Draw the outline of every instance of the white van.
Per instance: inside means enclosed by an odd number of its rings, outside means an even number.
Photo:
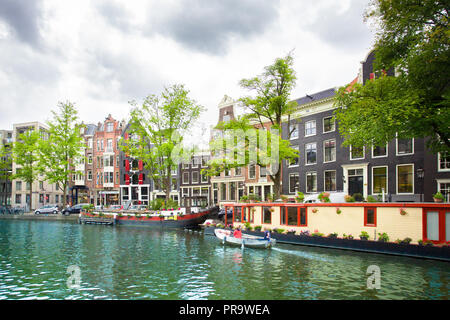
[[[329,192],[330,194],[329,198],[331,203],[344,203],[345,201],[345,195],[348,195],[344,192]],[[315,193],[313,194],[305,194],[304,201],[304,203],[319,203],[320,201],[318,198],[318,197],[320,193]]]

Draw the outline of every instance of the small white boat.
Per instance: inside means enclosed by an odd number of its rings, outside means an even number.
[[[242,238],[233,237],[233,233],[231,230],[219,229],[215,229],[214,231],[217,238],[219,238],[224,243],[235,245],[243,247],[262,248],[268,248],[273,246],[277,243],[275,239],[265,239],[262,237],[255,236],[244,234],[242,234]]]

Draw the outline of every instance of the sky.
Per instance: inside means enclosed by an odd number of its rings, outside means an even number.
[[[292,99],[349,83],[356,77],[362,61],[371,49],[374,41],[374,32],[363,20],[363,13],[370,0],[153,0],[149,1],[85,0],[0,0],[0,129],[11,129],[14,123],[37,121],[45,122],[51,119],[51,110],[55,110],[59,101],[70,101],[75,104],[80,119],[87,123],[99,123],[110,114],[118,120],[127,119],[131,106],[128,101],[142,102],[148,94],[159,94],[164,88],[173,84],[184,84],[193,99],[207,109],[196,124],[198,128],[190,137],[199,140],[210,138],[205,132],[218,121],[218,105],[225,94],[235,99],[251,93],[239,87],[239,80],[260,75],[265,67],[292,51],[297,79],[296,86],[291,95]]]

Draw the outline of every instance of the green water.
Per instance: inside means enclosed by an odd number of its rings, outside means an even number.
[[[271,250],[245,249],[224,246],[215,237],[177,230],[166,231],[136,227],[80,225],[74,223],[31,221],[10,221],[0,220],[0,299],[449,299],[450,264],[445,262],[326,249],[279,244]],[[376,264],[381,270],[380,289],[367,289],[367,267]],[[70,275],[67,271],[68,266],[77,266],[80,271],[80,288],[70,288],[67,281]]]

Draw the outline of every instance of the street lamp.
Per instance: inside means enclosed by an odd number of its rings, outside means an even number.
[[[423,202],[423,187],[424,169],[422,168],[418,168],[416,173],[419,180],[420,190],[420,201]]]

